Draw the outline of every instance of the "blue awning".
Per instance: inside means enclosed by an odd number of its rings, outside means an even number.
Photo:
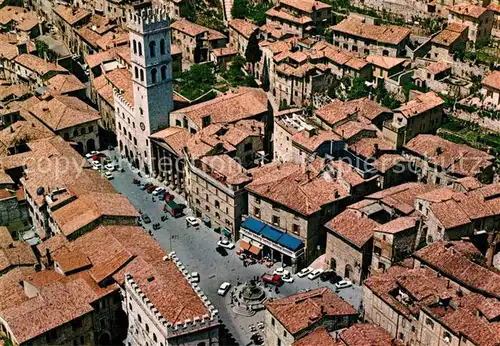
[[[266,238],[272,241],[277,242],[283,234],[283,233],[268,225],[266,225],[266,227],[261,231],[261,235]]]
[[[299,239],[288,234],[283,234],[281,238],[279,238],[278,243],[284,247],[285,247],[293,251],[297,250],[303,246],[303,241]]]
[[[262,230],[266,227],[266,224],[258,220],[251,217],[248,217],[243,223],[241,226],[242,227],[249,230],[250,231],[257,234],[260,234]]]

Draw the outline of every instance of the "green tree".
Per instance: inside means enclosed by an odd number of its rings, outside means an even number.
[[[233,18],[237,18],[242,19],[247,18],[249,15],[249,4],[248,0],[234,0],[233,6],[231,10],[231,14]]]
[[[262,56],[262,52],[259,45],[259,41],[257,35],[257,30],[251,34],[246,50],[245,55],[245,57],[246,61],[252,65],[252,74],[255,75],[255,64],[260,61]]]
[[[386,89],[384,84],[381,80],[381,82],[379,82],[375,91],[375,97],[377,102],[386,107],[390,109],[394,109],[399,107],[402,103],[396,99],[393,94],[389,93],[387,89]]]
[[[451,50],[451,52],[455,58],[461,61],[463,61],[465,57],[466,51],[466,44],[463,42],[453,46]]]
[[[348,99],[356,99],[368,96],[369,94],[369,89],[365,84],[366,80],[364,78],[360,77],[355,77],[352,81],[351,87],[350,88],[348,92]]]
[[[192,65],[190,69],[182,73],[181,77],[181,81],[180,85],[177,85],[177,90],[184,96],[190,99],[195,99],[208,91],[213,88],[216,82],[216,78],[213,65],[210,63],[205,63],[203,64],[198,64]]]
[[[197,18],[196,4],[196,0],[185,0],[180,3],[180,16],[192,22],[195,22]]]

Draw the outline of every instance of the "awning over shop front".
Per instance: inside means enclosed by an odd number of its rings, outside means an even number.
[[[293,251],[295,251],[299,249],[299,248],[303,246],[303,241],[292,236],[288,234],[283,234],[279,240],[278,241],[279,244]]]
[[[251,217],[248,217],[243,223],[241,226],[246,229],[247,229],[252,232],[258,234],[260,234],[262,230],[266,227],[266,224],[258,220]]]
[[[241,240],[240,243],[240,248],[251,253],[255,255],[259,255],[261,248],[255,245],[249,243],[243,240]]]
[[[266,238],[272,241],[277,242],[283,234],[283,233],[268,225],[266,225],[266,227],[261,231],[261,235]]]
[[[250,249],[251,245],[247,242],[243,240],[241,240],[240,243],[240,248],[244,250],[248,250],[247,251]]]

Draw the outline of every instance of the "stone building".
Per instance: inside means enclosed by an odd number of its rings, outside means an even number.
[[[290,162],[282,163],[274,163],[252,170],[253,181],[246,186],[248,193],[248,214],[254,219],[261,220],[264,224],[258,228],[253,229],[244,225],[240,232],[244,239],[258,245],[264,253],[291,266],[291,270],[295,271],[300,267],[309,263],[320,254],[325,245],[325,235],[322,225],[332,217],[336,215],[352,194],[363,194],[363,191],[369,191],[373,179],[366,181],[346,164],[339,162],[326,163],[323,159],[318,158],[309,163],[299,164]],[[297,245],[292,251],[283,248],[279,241],[282,233],[295,238],[297,244],[304,244],[305,252]],[[261,228],[267,225],[274,231],[275,237],[271,237]]]
[[[130,20],[128,25],[130,34],[132,69],[132,85],[127,87],[124,94],[115,91],[115,100],[117,139],[120,153],[125,155],[134,166],[147,173],[152,171],[152,152],[149,140],[151,134],[169,126],[169,115],[174,106],[173,101],[172,70],[169,31],[169,22],[165,14],[154,9],[148,9],[130,15],[135,20]],[[159,18],[151,21],[152,17]]]
[[[406,157],[414,163],[417,169],[417,175],[420,181],[441,185],[448,186],[458,179],[466,177],[475,177],[483,183],[490,183],[493,181],[494,169],[493,156],[485,152],[468,146],[464,144],[459,144],[451,142],[439,136],[420,134],[404,145],[403,149]]]
[[[302,37],[309,35],[315,32],[311,32],[314,27],[321,27],[325,28],[331,23],[332,17],[332,10],[331,5],[319,1],[311,0],[302,0],[298,1],[288,0],[279,0],[275,7],[269,9],[266,13],[266,24],[280,26],[289,32]]]
[[[172,43],[180,47],[183,59],[193,63],[197,63],[207,61],[211,50],[224,47],[227,43],[227,37],[223,34],[219,32],[191,22],[185,19],[181,19],[172,23],[170,27],[171,31],[171,37]]]
[[[482,87],[481,92],[484,98],[484,104],[491,107],[496,109],[500,108],[500,71],[492,71],[482,80]]]
[[[395,148],[399,148],[408,142],[413,138],[419,134],[435,133],[441,125],[443,121],[443,113],[444,101],[438,95],[433,92],[417,93],[415,97],[408,102],[393,110],[394,114],[392,121],[388,119],[384,124],[382,133],[385,140],[392,144]]]
[[[69,96],[57,95],[50,99],[38,102],[30,111],[36,118],[55,133],[59,135],[66,140],[77,143],[77,148],[80,153],[86,153],[98,149],[100,146],[98,124],[101,118],[97,111],[79,99]]]
[[[324,328],[329,332],[331,332],[348,327],[355,323],[358,317],[357,311],[349,304],[337,296],[328,287],[321,287],[304,293],[300,293],[276,300],[266,301],[265,306],[266,310],[264,319],[265,325],[265,336],[266,342],[270,345],[274,345],[291,346],[311,332],[318,328]]]
[[[13,59],[12,66],[15,70],[15,74],[10,74],[12,82],[16,84],[24,84],[30,87],[31,91],[41,87],[43,87],[46,81],[57,74],[68,74],[68,71],[60,65],[46,61],[39,57],[31,54],[26,53],[26,44],[18,45],[19,53],[24,52]]]
[[[372,220],[357,210],[349,208],[332,219],[325,226],[327,230],[327,244],[325,253],[326,255],[325,260],[331,269],[341,276],[351,280],[354,283],[359,284],[367,278],[372,259],[373,235],[374,231],[379,225],[376,221]]]
[[[291,346],[329,345],[327,346],[349,346],[368,345],[391,346],[395,344],[396,340],[389,335],[383,328],[370,324],[355,324],[350,327],[336,333],[329,333],[327,329],[323,327],[316,328],[316,329],[300,339],[294,342]]]
[[[488,8],[477,5],[465,3],[466,4],[458,4],[449,8],[448,23],[455,23],[467,26],[468,28],[468,39],[473,42],[476,43],[484,41],[490,38],[494,20],[493,12],[488,9]]]
[[[401,58],[397,58],[386,56],[378,56],[370,55],[365,58],[373,67],[373,72],[372,72],[374,84],[376,88],[380,83],[384,83],[385,80],[394,75],[401,72],[405,70],[405,63],[407,60]]]
[[[55,19],[54,24],[62,35],[63,41],[72,53],[78,51],[78,42],[75,29],[76,29],[86,24],[91,20],[92,12],[83,8],[63,5],[56,5],[53,9]]]
[[[406,55],[406,46],[409,44],[410,30],[406,28],[394,25],[388,26],[382,26],[364,23],[364,20],[353,17],[348,17],[338,24],[332,27],[333,35],[333,41],[335,45],[348,51],[363,55],[372,55],[398,57]]]
[[[228,22],[229,32],[229,46],[237,50],[240,55],[244,57],[245,56],[249,40],[251,35],[258,31],[259,27],[247,20],[241,19],[234,19]]]
[[[457,23],[452,23],[432,38],[430,42],[431,44],[431,48],[428,54],[428,57],[437,61],[446,61],[452,63],[456,50],[465,49],[468,38],[468,32],[469,28],[465,25]]]

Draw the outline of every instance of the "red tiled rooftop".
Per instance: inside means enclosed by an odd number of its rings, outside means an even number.
[[[361,213],[351,209],[348,209],[336,216],[326,224],[327,228],[342,238],[355,245],[356,247],[360,248],[373,237],[373,233],[380,225],[376,222],[362,215]]]

